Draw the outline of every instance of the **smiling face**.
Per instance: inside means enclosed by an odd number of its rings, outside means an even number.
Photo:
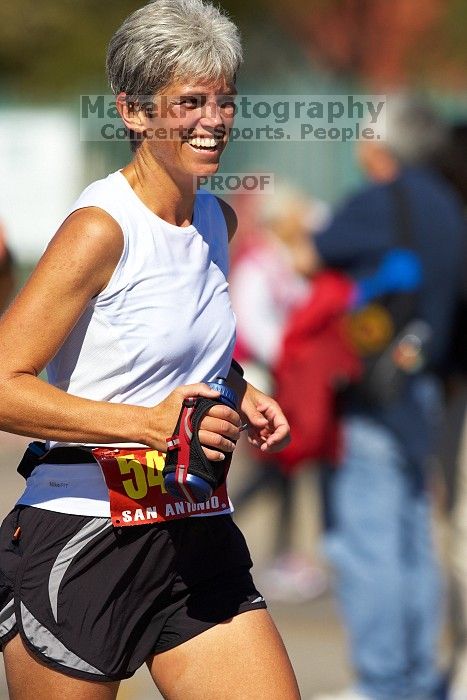
[[[142,128],[146,137],[141,147],[149,150],[153,158],[177,179],[184,176],[191,178],[196,175],[209,175],[215,173],[218,169],[221,154],[226,146],[234,118],[234,99],[236,94],[235,85],[224,82],[176,81],[154,98],[154,108],[152,113],[144,114]]]

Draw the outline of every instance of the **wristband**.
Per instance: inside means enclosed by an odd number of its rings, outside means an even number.
[[[232,357],[231,364],[231,369],[234,369],[243,379],[244,375],[244,371],[240,364],[234,359]]]

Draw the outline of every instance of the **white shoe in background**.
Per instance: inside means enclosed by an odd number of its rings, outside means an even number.
[[[448,700],[467,700],[467,689],[453,688],[449,690],[448,695]]]
[[[300,603],[314,599],[326,591],[328,587],[328,576],[323,568],[311,562],[306,558],[290,552],[279,556],[266,568],[255,577],[259,588],[261,592],[267,600],[294,603]]]
[[[350,688],[344,690],[333,693],[321,694],[313,696],[312,700],[373,700],[368,696],[363,694],[354,689]]]
[[[354,688],[349,688],[339,691],[315,695],[311,700],[373,700],[372,697],[360,692]],[[453,696],[449,695],[447,700],[467,700],[467,696],[465,695]],[[435,696],[417,696],[416,700],[433,700]]]

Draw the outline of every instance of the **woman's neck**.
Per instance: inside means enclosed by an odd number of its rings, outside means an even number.
[[[171,224],[182,227],[191,225],[193,214],[195,195],[192,176],[187,176],[182,182],[180,178],[175,179],[167,169],[153,158],[137,151],[135,157],[132,162],[122,169],[122,173],[138,196],[148,208],[161,218]]]

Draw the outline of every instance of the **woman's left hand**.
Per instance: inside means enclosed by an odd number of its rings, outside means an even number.
[[[265,452],[276,452],[286,447],[290,441],[290,428],[287,420],[279,405],[276,401],[247,382],[232,368],[228,377],[228,382],[236,392],[240,400],[239,412],[243,423],[247,424],[247,433],[249,443]]]
[[[276,452],[286,447],[290,441],[290,428],[286,418],[277,402],[248,383],[240,405],[240,414],[248,425],[247,431],[249,443],[265,452]]]

